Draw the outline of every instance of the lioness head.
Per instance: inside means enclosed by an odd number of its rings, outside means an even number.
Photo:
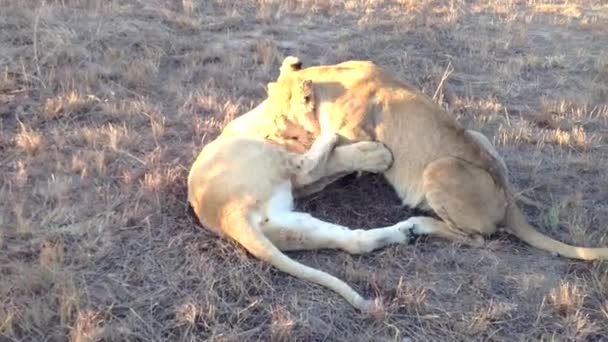
[[[283,136],[294,136],[289,131],[295,131],[297,126],[306,131],[315,135],[320,134],[320,127],[316,115],[316,104],[313,83],[311,80],[300,79],[297,77],[290,77],[279,82],[272,82],[268,84],[268,96],[266,106],[266,115],[274,118],[278,130],[287,133]]]

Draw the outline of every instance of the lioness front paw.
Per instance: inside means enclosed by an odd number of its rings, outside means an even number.
[[[384,172],[392,166],[393,160],[393,156],[390,150],[383,144],[379,142],[363,141],[354,144],[360,154],[359,158],[356,158],[354,165],[354,170],[359,170],[376,173]]]

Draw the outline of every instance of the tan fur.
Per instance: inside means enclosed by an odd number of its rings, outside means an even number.
[[[287,57],[284,62],[277,82],[269,85],[273,90],[258,111],[282,115],[291,123],[299,125],[314,134],[330,131],[338,133],[344,141],[378,140],[390,148],[394,156],[394,165],[384,174],[407,206],[432,209],[442,220],[420,217],[410,218],[411,222],[418,223],[418,233],[436,235],[476,245],[483,241],[482,236],[492,234],[500,226],[535,247],[567,257],[587,260],[608,258],[608,248],[587,248],[570,246],[541,234],[529,224],[515,202],[514,192],[508,181],[506,166],[490,142],[480,133],[466,130],[448,113],[427,96],[368,61],[350,61],[334,65],[317,66],[300,69],[301,64],[296,57]],[[295,85],[305,80],[313,81],[317,115],[301,115],[296,111],[289,111],[291,95]],[[287,136],[290,131],[286,130],[281,133]]]
[[[352,253],[365,253],[392,243],[406,243],[413,226],[410,222],[401,222],[393,226],[368,230],[354,230],[319,220],[307,214],[293,211],[292,187],[303,188],[318,181],[323,176],[349,173],[355,171],[383,172],[392,164],[392,154],[381,143],[365,141],[334,148],[339,136],[330,133],[317,138],[308,152],[301,154],[292,153],[280,146],[254,136],[248,138],[247,124],[239,128],[238,123],[226,130],[215,140],[205,146],[193,164],[188,177],[188,200],[200,222],[204,227],[236,241],[256,257],[294,276],[320,284],[337,292],[362,312],[377,309],[373,301],[366,300],[343,281],[322,271],[303,265],[286,256],[282,251],[329,248],[337,248]],[[312,97],[293,104],[291,110],[310,111]],[[307,84],[298,84],[298,91],[306,90]]]

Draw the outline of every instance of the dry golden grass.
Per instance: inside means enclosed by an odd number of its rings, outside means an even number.
[[[370,59],[410,81],[454,113],[463,122],[493,137],[509,166],[516,187],[545,208],[526,207],[529,218],[545,232],[564,241],[591,246],[608,245],[608,148],[608,6],[601,0],[536,1],[528,0],[368,0],[364,1],[294,0],[199,1],[123,0],[0,0],[0,341],[91,341],[298,340],[389,341],[418,340],[602,340],[608,331],[608,270],[603,262],[577,262],[548,255],[501,234],[478,250],[428,238],[410,246],[392,247],[363,257],[328,251],[292,254],[295,258],[338,275],[369,295],[380,295],[387,304],[383,316],[365,318],[329,290],[292,278],[248,256],[243,249],[199,228],[187,211],[184,177],[195,155],[229,120],[251,108],[265,97],[264,85],[277,76],[279,63],[286,54],[299,55],[308,65],[339,62],[348,59]],[[344,180],[298,205],[324,219],[360,227],[387,224],[410,213],[399,209],[391,190],[377,177]]]

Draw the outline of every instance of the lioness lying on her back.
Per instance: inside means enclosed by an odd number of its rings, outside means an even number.
[[[587,260],[608,258],[608,248],[592,248],[576,247],[560,242],[540,233],[530,225],[516,203],[514,191],[507,178],[506,167],[493,146],[483,134],[465,129],[446,111],[427,96],[368,61],[350,61],[337,64],[302,68],[299,59],[288,56],[284,61],[276,84],[268,84],[273,90],[266,101],[244,116],[253,121],[254,117],[282,116],[281,122],[289,122],[312,133],[335,132],[345,141],[377,140],[384,143],[394,154],[394,164],[384,174],[407,206],[433,210],[441,220],[428,217],[414,217],[409,220],[417,225],[413,233],[435,235],[475,245],[483,243],[483,235],[491,234],[501,227],[533,246],[568,257]],[[304,80],[312,80],[317,106],[314,114],[291,111],[293,88]],[[324,183],[334,180],[340,175],[327,177]],[[291,134],[288,128],[282,136]]]
[[[205,146],[193,164],[188,177],[188,199],[201,224],[207,228],[235,240],[256,257],[291,275],[323,285],[337,292],[355,307],[363,311],[369,311],[375,308],[374,302],[363,298],[343,281],[322,271],[304,265],[286,256],[282,251],[329,248],[340,249],[354,254],[365,253],[392,243],[407,243],[413,224],[403,222],[387,227],[368,230],[356,230],[322,221],[307,214],[293,211],[292,188],[305,186],[314,183],[327,174],[360,170],[374,172],[384,172],[392,162],[391,153],[379,142],[361,142],[334,148],[339,137],[332,133],[318,136],[307,153],[301,154],[289,152],[285,148],[257,138],[233,136],[233,130],[228,130],[215,140]],[[331,154],[339,162],[333,166],[326,162]],[[297,103],[306,103],[313,100],[309,98]],[[310,83],[303,83],[302,88],[310,87]]]

